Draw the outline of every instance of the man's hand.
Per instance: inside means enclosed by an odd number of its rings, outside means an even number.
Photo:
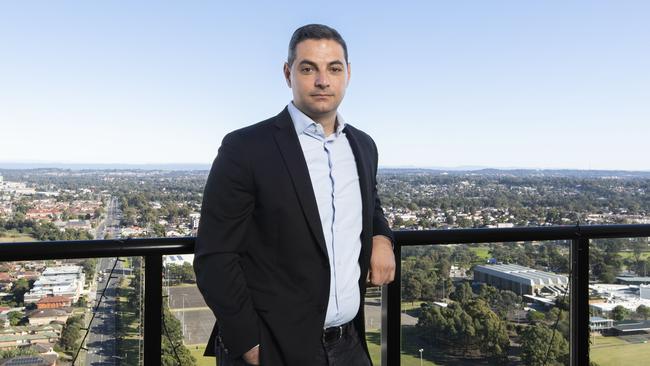
[[[251,365],[260,365],[259,360],[259,345],[257,345],[245,353],[242,357],[245,362]]]
[[[375,235],[373,238],[370,265],[368,276],[371,284],[377,286],[381,286],[389,283],[393,281],[395,276],[395,259],[392,246],[390,239],[382,235]]]

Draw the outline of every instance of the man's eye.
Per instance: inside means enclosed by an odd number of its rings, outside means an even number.
[[[344,69],[337,67],[336,68],[332,68],[331,71],[336,73],[344,71],[342,70]]]
[[[312,68],[310,67],[304,67],[300,70],[303,72],[311,72],[312,70]]]

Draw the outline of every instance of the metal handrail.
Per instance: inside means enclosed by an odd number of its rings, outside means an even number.
[[[589,239],[605,238],[650,237],[650,225],[577,225],[573,226],[558,226],[433,230],[412,230],[395,231],[395,253],[397,258],[401,258],[401,246],[529,241],[571,240],[571,360],[572,366],[589,364],[589,312],[588,301],[589,255]],[[146,323],[144,345],[146,366],[160,365],[160,344],[162,309],[162,255],[194,253],[195,237],[178,238],[150,238],[72,241],[0,243],[0,261],[38,260],[101,257],[145,256],[145,319]],[[400,280],[401,268],[399,259],[396,263],[396,280],[382,291],[382,365],[400,365],[400,309],[401,305]]]

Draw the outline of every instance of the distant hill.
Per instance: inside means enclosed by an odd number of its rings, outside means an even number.
[[[459,176],[468,175],[492,176],[545,177],[568,177],[591,178],[650,178],[650,171],[601,170],[555,169],[500,168],[468,167],[447,168],[389,167],[379,166],[380,174],[395,174],[404,173],[415,174],[419,173],[426,174],[439,174]],[[187,163],[161,164],[92,164],[70,163],[26,163],[0,162],[0,172],[4,170],[54,170],[95,171],[209,171],[211,164]]]
[[[622,179],[631,178],[650,178],[650,171],[635,171],[613,170],[589,170],[555,169],[502,169],[484,168],[475,170],[471,169],[463,170],[435,168],[428,169],[416,168],[387,168],[380,168],[381,173],[391,174],[408,173],[415,174],[419,173],[426,174],[439,174],[459,176],[469,175],[490,176],[508,176],[529,177],[533,176],[540,177],[567,177],[590,178],[618,178]]]
[[[0,169],[24,170],[27,169],[46,169],[50,168],[55,169],[84,170],[156,170],[179,171],[204,170],[209,170],[211,166],[209,164],[187,163],[163,164],[94,164],[72,163],[22,163],[0,162]]]

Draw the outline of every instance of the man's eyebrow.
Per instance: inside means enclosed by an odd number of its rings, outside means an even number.
[[[315,62],[308,60],[302,60],[300,63],[300,65],[305,64],[312,66],[316,68],[317,68],[317,66]]]
[[[318,68],[317,64],[313,61],[307,59],[300,61],[299,65],[305,64]],[[329,63],[328,66],[339,65],[343,66],[344,64],[343,62],[339,60],[336,60]]]

